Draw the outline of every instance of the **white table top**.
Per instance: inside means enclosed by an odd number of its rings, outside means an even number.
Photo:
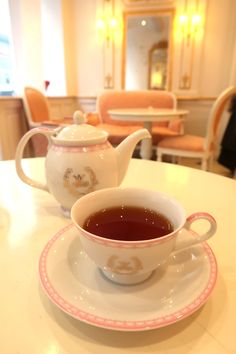
[[[177,117],[181,117],[186,115],[189,113],[187,110],[173,109],[165,109],[163,108],[161,109],[149,107],[147,108],[136,108],[114,109],[108,111],[113,120],[126,120],[128,121],[131,120],[151,121],[164,120],[169,120],[173,119]]]
[[[235,235],[236,225],[235,209],[236,195],[236,181],[210,173],[181,166],[142,160],[132,159],[123,186],[144,187],[169,193],[180,201],[186,209],[187,215],[195,211],[207,211],[216,218],[218,225],[217,233],[208,242],[216,257],[218,264],[218,278],[213,292],[203,307],[192,315],[172,325],[154,330],[141,332],[125,332],[113,331],[91,326],[72,318],[53,305],[43,292],[39,283],[38,268],[39,257],[46,243],[59,229],[69,224],[70,220],[63,218],[57,203],[51,195],[46,192],[34,189],[20,181],[16,174],[14,161],[0,162],[0,180],[1,184],[0,201],[0,279],[1,283],[0,300],[1,327],[0,336],[0,354],[74,354],[101,353],[105,354],[132,353],[164,353],[175,354],[179,353],[214,354],[236,353],[235,329],[236,325],[236,259],[235,255],[236,241]],[[24,167],[33,177],[44,179],[43,163],[45,159],[24,159]]]

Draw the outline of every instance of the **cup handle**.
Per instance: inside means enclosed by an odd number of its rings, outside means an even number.
[[[173,251],[177,251],[194,245],[202,242],[205,241],[211,237],[215,234],[217,228],[217,224],[215,219],[209,214],[205,212],[198,212],[192,214],[187,218],[185,223],[183,227],[180,231],[176,240],[176,243]],[[209,224],[209,229],[205,232],[201,234],[199,234],[191,229],[192,224],[196,221],[198,221],[199,220],[207,220]],[[190,237],[193,236],[194,234],[194,237]]]
[[[55,128],[54,130],[46,128],[36,128],[29,130],[21,139],[18,144],[16,151],[15,160],[16,170],[19,177],[24,183],[28,184],[33,187],[47,191],[49,191],[47,185],[40,182],[34,180],[27,176],[26,175],[22,167],[22,163],[23,153],[26,145],[31,137],[36,134],[42,134],[46,136],[48,140],[49,146],[51,143],[51,136],[56,133],[55,132]]]

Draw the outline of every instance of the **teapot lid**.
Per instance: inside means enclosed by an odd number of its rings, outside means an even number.
[[[107,132],[85,123],[86,120],[84,114],[80,111],[76,111],[73,116],[74,124],[67,126],[59,131],[59,132],[56,136],[52,137],[53,142],[62,145],[73,146],[84,145],[82,146],[98,144],[105,142],[107,140],[108,134]]]

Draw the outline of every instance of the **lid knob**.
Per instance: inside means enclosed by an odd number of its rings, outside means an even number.
[[[73,119],[74,123],[79,125],[80,124],[86,123],[85,122],[85,118],[83,112],[78,110],[79,111],[75,111],[73,115]]]

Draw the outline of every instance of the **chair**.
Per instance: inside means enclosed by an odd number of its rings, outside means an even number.
[[[32,128],[37,127],[41,125],[43,121],[50,121],[51,117],[49,105],[46,97],[38,90],[34,88],[30,87],[25,87],[24,89],[23,100],[25,110],[28,123],[30,128]]]
[[[149,107],[158,108],[176,108],[177,103],[175,95],[172,93],[167,91],[147,90],[134,91],[116,90],[109,91],[104,91],[98,96],[96,104],[96,112],[87,114],[87,119],[96,121],[97,127],[107,131],[109,134],[109,140],[112,145],[117,145],[127,136],[133,132],[143,127],[142,123],[136,121],[132,122],[116,121],[112,120],[109,115],[108,110],[114,109],[131,108],[145,108]],[[177,119],[171,122],[164,122],[154,123],[152,131],[154,145],[162,138],[169,136],[175,136],[181,133],[183,128],[182,119]]]
[[[53,119],[51,115],[50,109],[47,98],[42,92],[35,88],[31,87],[25,87],[23,95],[23,102],[29,127],[32,128],[37,127],[43,124],[46,125],[55,125],[68,124],[72,123],[72,118]]]
[[[38,90],[32,87],[25,87],[23,94],[23,103],[27,119],[28,125],[30,129],[38,127],[42,125],[43,121],[51,121],[51,117],[49,105],[47,100],[45,96]],[[32,143],[34,156],[37,157],[45,156],[47,152],[47,148],[48,142],[45,136],[38,134],[33,136],[31,140]]]
[[[38,127],[42,125],[50,126],[53,128],[60,125],[64,125],[72,122],[72,118],[68,120],[69,119],[52,119],[49,105],[47,99],[43,93],[37,89],[30,87],[25,87],[23,94],[23,102],[27,120],[30,129]],[[46,156],[48,142],[45,136],[39,135],[35,135],[32,139],[32,143],[34,152],[34,156]]]
[[[212,163],[217,146],[216,142],[219,124],[221,118],[231,98],[236,92],[236,87],[231,86],[222,92],[216,100],[213,105],[210,112],[208,121],[206,134],[204,137],[200,136],[184,134],[184,135],[176,137],[171,137],[165,138],[160,141],[157,146],[157,160],[162,162],[163,155],[170,155],[174,157],[185,157],[196,158],[201,159],[201,169],[205,170],[209,170],[209,165],[211,161]]]

